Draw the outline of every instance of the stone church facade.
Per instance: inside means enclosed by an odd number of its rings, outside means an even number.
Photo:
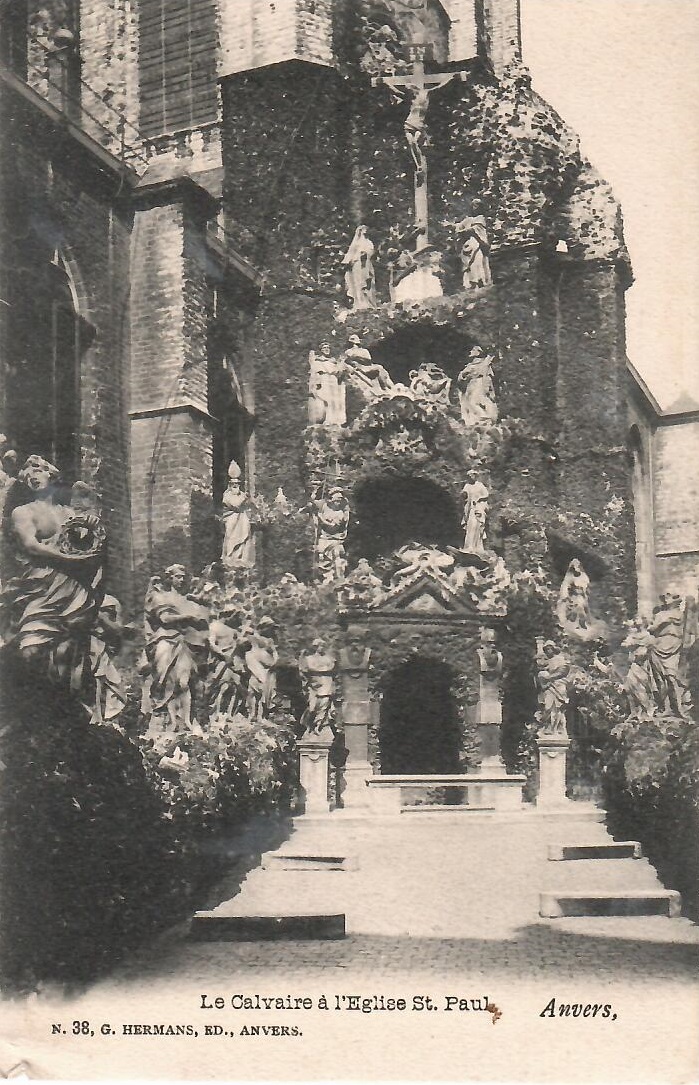
[[[503,757],[508,766],[538,696],[528,677],[535,649],[517,641],[516,592],[557,592],[575,561],[584,567],[591,611],[600,627],[620,631],[638,602],[633,498],[635,449],[631,444],[623,295],[632,281],[619,210],[608,186],[581,153],[576,136],[534,90],[521,57],[518,0],[342,0],[74,0],[3,4],[3,125],[13,153],[3,156],[2,275],[3,431],[20,458],[38,452],[57,464],[68,483],[81,478],[98,490],[109,541],[108,585],[130,613],[139,613],[147,582],[176,561],[196,576],[226,553],[226,494],[247,494],[257,510],[247,575],[262,586],[284,582],[338,586],[320,631],[343,660],[341,708],[351,762],[390,773],[455,773],[469,767],[469,730],[500,724],[483,655],[496,642],[505,657]],[[445,737],[429,746],[415,722],[414,748],[405,743],[404,720],[420,713],[443,715]],[[648,557],[638,567],[646,603],[654,590]],[[298,647],[288,642],[287,663],[298,664]]]

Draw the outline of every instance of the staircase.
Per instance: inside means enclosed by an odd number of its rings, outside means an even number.
[[[584,803],[570,803],[565,809],[545,814],[528,805],[516,812],[479,810],[433,813],[429,807],[412,811],[409,817],[355,816],[338,811],[326,817],[296,819],[293,836],[249,874],[237,895],[193,916],[191,937],[198,940],[335,939],[354,935],[512,939],[522,927],[596,917],[614,917],[615,932],[623,936],[624,926],[649,916],[649,922],[699,930],[680,916],[680,895],[664,888],[635,841],[613,841],[603,823],[603,811]]]

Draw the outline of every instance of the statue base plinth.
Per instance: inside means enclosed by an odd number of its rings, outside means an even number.
[[[344,785],[342,793],[342,804],[344,809],[354,809],[367,807],[369,803],[369,793],[366,782],[373,774],[373,770],[369,761],[353,761],[345,764],[343,773],[344,779]]]
[[[334,735],[330,727],[325,727],[318,733],[306,733],[297,743],[300,761],[299,771],[300,785],[299,801],[305,814],[318,814],[329,813],[330,807],[328,796],[329,766],[329,752],[334,740]]]
[[[570,801],[566,796],[567,754],[571,741],[567,735],[540,733],[537,738],[537,744],[539,751],[539,791],[536,803],[538,808],[553,809],[566,807]]]

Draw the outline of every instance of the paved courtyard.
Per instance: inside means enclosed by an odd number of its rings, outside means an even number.
[[[538,918],[538,894],[543,888],[648,889],[658,884],[646,860],[547,862],[546,842],[597,842],[607,839],[602,824],[545,822],[523,816],[494,822],[483,816],[454,814],[345,823],[325,831],[318,823],[302,826],[287,846],[321,845],[357,857],[356,871],[253,871],[234,900],[224,880],[208,902],[222,913],[344,910],[349,934],[342,942],[191,942],[185,925],[160,938],[71,1005],[70,1016],[109,1021],[118,1034],[125,1023],[189,1022],[201,1035],[194,1039],[114,1036],[100,1042],[102,1052],[119,1051],[120,1072],[128,1076],[182,1075],[295,1079],[363,1077],[555,1081],[681,1081],[696,1077],[699,1007],[699,927],[686,920],[661,917],[545,920]],[[311,997],[313,1010],[244,1009],[229,998],[244,995]],[[342,995],[405,997],[407,1010],[352,1009]],[[299,1034],[247,1036],[245,1026],[297,1028]],[[67,1065],[73,1073],[90,1052],[75,1041]],[[486,1000],[501,1013],[473,1011],[469,1000]],[[436,1010],[412,1009],[412,999],[428,995]],[[580,1005],[580,1015],[559,1017],[559,1004]],[[466,998],[469,1008],[446,1010],[446,998]],[[224,1035],[204,1037],[205,1025],[219,1025]],[[45,1013],[50,1000],[40,998],[31,1012]],[[223,1008],[203,1009],[202,995],[207,1005],[222,996]],[[597,1013],[581,1016],[584,1005],[599,1006]],[[544,1012],[554,998],[554,1016]],[[329,1008],[317,1008],[321,994]]]

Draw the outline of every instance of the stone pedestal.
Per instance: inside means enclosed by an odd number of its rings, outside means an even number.
[[[372,775],[372,768],[368,758],[368,736],[371,708],[368,681],[370,652],[355,641],[339,653],[342,697],[341,716],[347,758],[344,767],[344,788],[342,794],[342,803],[345,810],[368,806],[369,798],[366,782]]]
[[[566,761],[571,739],[566,735],[540,733],[537,739],[539,751],[539,791],[537,799],[537,807],[543,809],[556,809],[568,805],[569,801],[566,795]]]
[[[329,763],[329,751],[334,739],[333,731],[329,728],[324,728],[319,734],[307,734],[298,741],[300,761],[300,798],[305,814],[327,814],[331,810],[328,798]]]
[[[495,632],[487,627],[480,630],[481,645],[478,650],[479,664],[479,699],[475,707],[474,718],[481,756],[479,773],[483,775],[506,776],[506,769],[501,754],[502,696],[502,656],[495,646]]]

